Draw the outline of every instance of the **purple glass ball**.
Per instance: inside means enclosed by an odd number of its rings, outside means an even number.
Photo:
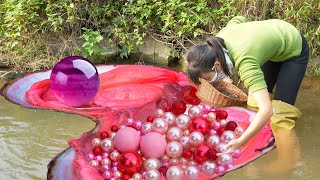
[[[88,60],[80,56],[69,56],[59,61],[54,67],[51,73],[50,79],[50,83],[51,89],[56,98],[61,102],[69,106],[77,107],[85,105],[89,103],[95,96],[99,88],[99,76],[96,67]]]

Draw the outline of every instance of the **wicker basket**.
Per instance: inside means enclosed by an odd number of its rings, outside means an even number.
[[[201,84],[200,84],[196,93],[196,94],[203,102],[216,108],[220,107],[237,106],[241,106],[245,105],[248,97],[247,96],[242,90],[230,83],[229,83],[222,81],[218,82],[213,85],[208,82],[204,79],[200,79]],[[232,94],[236,94],[239,98],[233,98],[226,95],[220,92],[218,89],[222,89]]]

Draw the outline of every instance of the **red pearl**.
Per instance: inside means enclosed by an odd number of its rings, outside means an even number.
[[[182,154],[183,157],[187,159],[190,159],[192,156],[193,152],[190,150],[184,150]]]
[[[138,153],[134,152],[128,152],[130,153],[125,153],[120,156],[118,162],[118,168],[122,173],[126,174],[131,175],[140,171],[142,167],[143,163],[143,161],[141,157]]]
[[[226,129],[222,127],[217,130],[217,134],[221,136],[224,132],[225,130]]]
[[[234,121],[229,121],[226,125],[226,130],[229,130],[234,131],[237,126],[237,123]]]
[[[102,153],[102,148],[99,146],[95,146],[97,147],[94,147],[92,151],[95,156],[101,155]]]
[[[119,129],[120,128],[115,125],[114,124],[111,128],[112,133],[113,132],[117,132]]]
[[[172,104],[172,108],[171,108],[173,113],[176,115],[178,115],[183,114],[186,110],[186,106],[185,102],[181,101],[176,101]]]
[[[204,135],[208,133],[209,131],[209,125],[207,121],[203,119],[199,118],[197,118],[193,120],[191,125],[191,129],[192,133],[194,131],[198,131],[202,133]]]
[[[196,162],[201,163],[205,162],[206,160],[207,162],[207,157],[206,155],[208,151],[211,148],[207,145],[203,144],[199,146],[194,150],[193,154],[193,158]]]
[[[228,115],[228,113],[224,110],[216,110],[216,117],[221,120],[223,119],[227,119]]]
[[[218,158],[217,153],[218,152],[214,149],[209,149],[211,150],[208,150],[206,155],[208,159],[208,160],[212,160],[213,161],[217,159]]]
[[[153,123],[152,122],[154,121],[154,117],[150,116],[147,117],[147,122]]]
[[[170,107],[168,106],[167,105],[164,109],[165,112],[167,112],[171,111]]]
[[[109,137],[109,136],[108,132],[104,131],[103,130],[100,134],[100,137],[102,140]]]

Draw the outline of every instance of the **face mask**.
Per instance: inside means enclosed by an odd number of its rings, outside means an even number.
[[[217,72],[215,65],[214,67],[213,65],[212,69],[215,73],[214,78],[213,76],[212,80],[208,81],[211,83],[216,82],[218,82],[222,80],[226,77],[226,75],[222,69],[220,72]]]

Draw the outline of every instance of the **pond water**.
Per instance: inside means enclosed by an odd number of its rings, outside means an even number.
[[[0,179],[46,179],[47,165],[53,157],[69,146],[66,141],[80,137],[83,133],[91,130],[96,125],[89,119],[78,115],[68,114],[46,110],[41,110],[27,109],[11,103],[1,96],[0,97]],[[250,179],[268,179],[279,180],[292,179],[311,180],[320,178],[320,165],[319,161],[320,141],[320,111],[319,80],[306,81],[300,91],[296,106],[303,112],[303,116],[297,121],[295,130],[296,132],[294,139],[298,141],[298,145],[293,146],[286,154],[288,161],[277,160],[280,147],[274,150],[244,167],[227,174],[220,179],[235,179],[239,180]],[[291,166],[294,168],[286,169],[287,166]],[[291,155],[291,149],[294,154],[298,156]],[[0,82],[1,88],[4,82]]]

